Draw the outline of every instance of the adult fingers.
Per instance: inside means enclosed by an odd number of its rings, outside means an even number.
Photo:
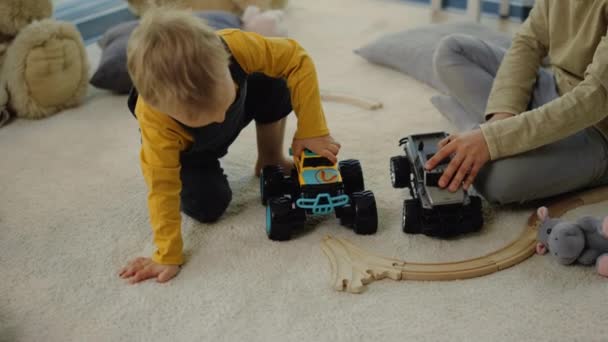
[[[452,140],[452,136],[449,136],[439,141],[438,146],[440,148],[444,147],[446,145]]]
[[[453,178],[448,191],[455,192],[460,189],[460,188],[463,184],[463,181],[469,172],[473,163],[472,159],[470,158],[466,158],[461,164]]]
[[[448,166],[444,171],[439,181],[439,187],[443,188],[447,187],[450,183],[452,181],[453,177],[460,167],[464,160],[464,154],[457,154],[451,161]]]
[[[425,165],[426,170],[431,170],[435,168],[440,162],[447,158],[453,153],[456,151],[457,145],[452,141],[439,150],[431,159],[429,159]]]
[[[481,168],[481,165],[477,163],[475,163],[472,167],[466,180],[464,183],[464,189],[468,190],[469,188],[473,183]]]

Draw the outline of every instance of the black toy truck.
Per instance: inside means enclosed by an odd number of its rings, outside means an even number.
[[[409,188],[411,198],[405,200],[403,205],[402,228],[405,233],[416,234],[421,233],[429,236],[442,237],[448,237],[480,230],[483,225],[483,219],[481,201],[479,197],[470,195],[464,189],[453,193],[439,187],[438,181],[450,162],[449,158],[443,161],[434,170],[428,171],[424,168],[425,163],[437,152],[439,141],[449,136],[443,132],[412,135],[402,138],[399,142],[399,146],[403,146],[405,155],[391,157],[390,162],[390,171],[393,188]]]

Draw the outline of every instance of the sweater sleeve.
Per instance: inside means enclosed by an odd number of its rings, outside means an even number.
[[[523,113],[515,117],[481,125],[482,132],[488,143],[492,159],[497,159],[525,152],[544,145],[557,141],[593,125],[601,121],[608,116],[608,39],[605,35],[598,45],[594,54],[592,62],[587,68],[585,72],[584,80],[571,91],[541,107]]]
[[[285,78],[291,93],[291,102],[298,119],[296,138],[309,138],[323,136],[329,134],[321,102],[316,71],[313,62],[307,53],[295,40],[284,38],[268,38],[254,33],[237,30],[224,30],[219,32],[226,42],[233,56],[247,73],[260,72],[270,77]]]
[[[141,167],[148,190],[147,200],[151,225],[153,232],[156,249],[151,259],[160,264],[183,264],[182,248],[180,201],[181,182],[180,175],[180,153],[184,148],[184,142],[179,133],[153,124],[141,118],[150,117],[150,113],[144,112],[152,110],[139,100],[136,110],[140,126],[142,141],[140,156]]]
[[[498,70],[488,101],[486,112],[486,117],[491,114],[501,112],[519,114],[525,111],[530,101],[533,88],[537,78],[537,74],[543,58],[547,55],[549,40],[547,30],[547,17],[545,0],[538,0],[535,4],[527,19],[514,37],[511,46],[507,52]]]

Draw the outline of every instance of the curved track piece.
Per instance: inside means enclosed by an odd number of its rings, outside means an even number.
[[[535,212],[533,213],[519,238],[501,249],[484,256],[463,261],[446,263],[413,263],[374,255],[347,241],[329,236],[325,237],[322,242],[322,249],[328,257],[331,264],[334,290],[353,293],[360,293],[366,290],[366,285],[376,280],[388,278],[395,280],[448,280],[465,279],[483,276],[502,270],[520,263],[534,254],[535,250],[538,222]],[[557,200],[548,206],[552,217],[559,217],[570,210],[586,205],[597,203],[608,199],[608,186]]]
[[[323,101],[327,101],[340,103],[352,105],[363,109],[370,110],[375,110],[380,109],[384,106],[381,102],[367,98],[359,97],[343,93],[338,93],[325,91],[321,91],[321,98]]]

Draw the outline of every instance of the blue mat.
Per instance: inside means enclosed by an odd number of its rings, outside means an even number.
[[[54,16],[56,19],[71,22],[75,24],[81,33],[86,44],[91,44],[104,34],[107,29],[123,22],[135,19],[135,17],[129,12],[127,4],[124,0],[65,0],[56,5]]]

